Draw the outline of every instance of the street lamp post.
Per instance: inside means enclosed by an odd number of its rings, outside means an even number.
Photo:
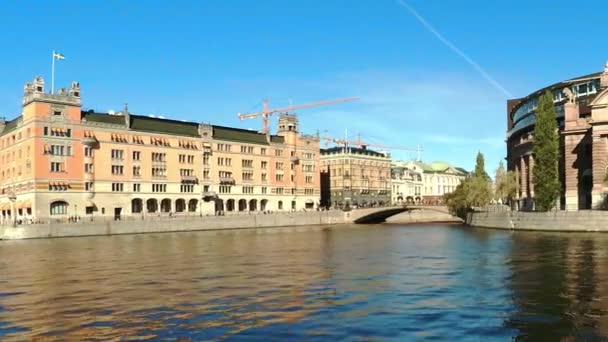
[[[16,213],[15,206],[16,196],[14,193],[10,193],[8,197],[11,203],[11,208],[12,224],[13,227],[16,227]]]

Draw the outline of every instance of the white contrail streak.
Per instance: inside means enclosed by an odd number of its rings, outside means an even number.
[[[462,58],[469,64],[485,79],[497,89],[503,93],[509,98],[515,98],[512,94],[501,85],[487,72],[478,64],[446,38],[439,32],[423,17],[413,8],[407,4],[404,0],[397,0],[397,3],[406,9],[431,33],[441,42],[447,47]]]

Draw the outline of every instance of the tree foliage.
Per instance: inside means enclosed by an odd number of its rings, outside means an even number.
[[[470,178],[467,178],[459,184],[453,192],[445,195],[444,198],[447,205],[451,213],[462,218],[466,218],[466,213],[474,207],[481,207],[486,205],[490,202],[492,194],[488,175],[485,171],[484,158],[483,154],[478,153],[477,157],[475,170]]]
[[[484,178],[489,181],[491,179],[487,173],[485,169],[485,160],[484,155],[480,152],[479,151],[476,157],[476,165],[473,174],[474,177]]]
[[[503,204],[507,204],[511,205],[513,199],[516,198],[519,191],[519,174],[515,171],[506,171],[501,161],[496,171],[495,179],[494,194],[494,199],[501,200]]]
[[[495,172],[494,187],[494,198],[498,200],[503,200],[507,197],[506,192],[505,186],[506,176],[506,172],[502,160]]]
[[[559,196],[560,188],[558,169],[559,151],[559,139],[552,94],[548,90],[539,100],[536,117],[533,152],[535,162],[533,170],[533,179],[536,209],[540,211],[547,211],[553,208]]]

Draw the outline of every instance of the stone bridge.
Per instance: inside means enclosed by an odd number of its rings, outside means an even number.
[[[346,221],[359,224],[368,223],[378,223],[385,222],[387,218],[407,211],[418,210],[427,210],[436,211],[441,213],[450,214],[447,206],[436,206],[414,205],[405,205],[403,206],[380,207],[356,209],[346,213]]]

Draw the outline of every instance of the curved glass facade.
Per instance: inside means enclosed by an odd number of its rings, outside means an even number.
[[[508,133],[509,136],[518,131],[528,127],[535,123],[535,113],[538,103],[538,97],[534,97],[520,105],[513,115],[513,127]],[[592,80],[569,86],[570,90],[578,97],[582,97],[592,95],[597,93],[600,87],[600,80],[597,79]],[[563,118],[564,114],[564,108],[562,102],[565,98],[563,91],[566,87],[552,91],[553,95],[554,103],[561,103],[556,105],[556,118]]]

